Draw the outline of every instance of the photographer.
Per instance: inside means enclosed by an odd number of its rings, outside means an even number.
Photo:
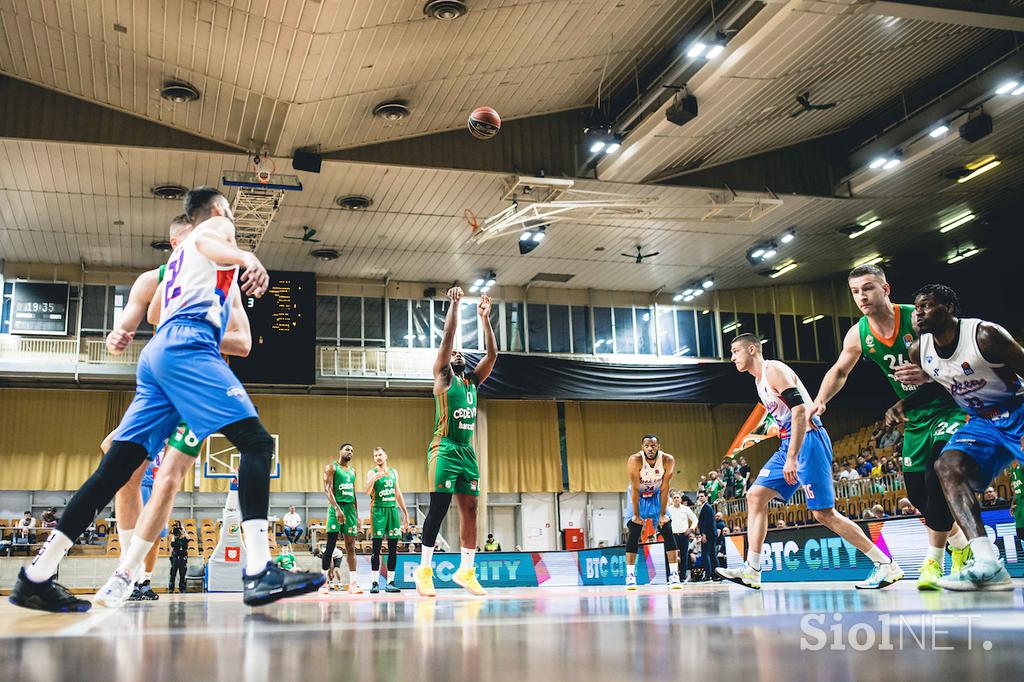
[[[177,521],[172,528],[173,539],[171,543],[171,550],[170,559],[171,565],[168,592],[173,594],[176,574],[179,576],[179,591],[184,594],[186,586],[186,577],[188,561],[188,550],[189,540],[180,524]]]

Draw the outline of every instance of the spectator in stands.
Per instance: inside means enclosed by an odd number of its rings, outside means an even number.
[[[37,526],[36,520],[33,516],[31,511],[25,511],[23,517],[14,531],[14,544],[29,544],[36,542],[36,535],[34,531]]]
[[[888,518],[889,515],[886,512],[884,508],[881,504],[875,504],[871,509],[873,518],[877,519],[881,519]]]
[[[982,497],[981,506],[986,509],[999,507],[1002,506],[1008,506],[1008,501],[1004,498],[998,496],[993,486],[989,486],[984,492]]]
[[[722,493],[723,487],[717,471],[713,470],[708,473],[708,479],[705,488],[708,503],[714,505],[720,498]]]
[[[870,456],[869,462],[871,467],[870,472],[870,477],[875,478],[880,477],[882,473],[881,469],[881,465],[878,456]]]
[[[839,480],[840,472],[840,466],[838,462],[833,461],[832,466],[832,475],[834,481]]]
[[[276,562],[281,569],[291,572],[297,572],[297,561],[290,544],[286,543],[280,549]]]
[[[863,477],[857,467],[852,465],[848,465],[849,475],[849,480],[851,481],[858,480]]]
[[[283,531],[285,535],[290,543],[296,543],[304,535],[304,529],[301,524],[301,517],[296,511],[296,506],[289,506],[289,512],[284,515],[283,520]]]
[[[697,488],[698,493],[706,492],[707,480],[707,475],[701,475],[699,481]]]
[[[898,429],[893,429],[886,432],[878,439],[878,447],[883,448],[894,448],[898,443],[902,441],[902,434]]]
[[[493,534],[488,534],[485,542],[483,548],[483,552],[497,552],[501,551],[501,547],[499,542],[495,539]]]
[[[180,524],[176,522],[172,529],[172,535],[170,559],[171,567],[168,588],[168,593],[174,593],[175,580],[176,574],[178,577],[179,591],[184,594],[186,586],[186,576],[187,572],[189,539],[185,534]]]
[[[698,527],[698,519],[687,503],[683,505],[683,498],[680,492],[675,492],[666,512],[670,520],[672,531],[678,551],[678,571],[684,582],[689,582],[689,544],[692,531]]]
[[[725,523],[723,514],[719,511],[715,517],[716,533],[715,550],[719,565],[727,569],[727,565],[721,557],[724,557],[725,552],[726,534],[728,531],[727,524]]]
[[[750,478],[751,469],[745,457],[738,457],[739,466],[737,470],[740,480],[742,494],[745,495],[745,494],[751,483]]]
[[[781,517],[776,525],[776,528],[780,528],[780,529],[789,527],[785,519]]]
[[[731,499],[736,497],[737,488],[735,474],[735,469],[731,460],[727,458],[723,460],[720,469],[720,473],[723,489],[723,499]]]
[[[870,508],[865,508],[861,514],[859,518],[865,520],[875,518]],[[852,519],[857,517],[856,516],[851,513],[850,517],[848,517]]]
[[[871,463],[862,453],[857,460],[858,463],[856,468],[860,478],[865,478],[869,476],[871,472]]]
[[[841,481],[845,481],[850,480],[851,474],[851,469],[848,463],[844,463],[838,472],[836,476],[836,480]]]
[[[41,517],[41,527],[46,528],[55,528],[58,520],[55,507],[51,507],[44,512]]]
[[[917,509],[912,504],[908,498],[904,497],[899,499],[898,504],[898,515],[904,516],[915,515],[919,513]]]

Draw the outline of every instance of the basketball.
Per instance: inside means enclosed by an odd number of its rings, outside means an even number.
[[[471,133],[474,137],[485,140],[494,137],[499,131],[501,124],[501,120],[499,114],[491,107],[483,106],[475,109],[470,115],[468,119],[468,126]]]

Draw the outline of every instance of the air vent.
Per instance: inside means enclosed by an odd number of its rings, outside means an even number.
[[[359,195],[349,195],[336,198],[336,204],[340,207],[349,210],[364,210],[370,207],[373,202],[371,198]]]
[[[395,122],[404,119],[410,115],[411,111],[406,102],[402,101],[390,101],[378,104],[373,110],[374,116],[378,117],[390,122]]]
[[[336,249],[322,248],[320,249],[315,249],[310,252],[310,255],[322,261],[332,261],[338,259],[340,254]]]
[[[197,88],[190,84],[182,81],[172,80],[164,83],[160,91],[161,97],[174,103],[184,103],[199,100],[200,94]]]
[[[172,246],[170,242],[165,240],[155,240],[150,243],[150,247],[163,253],[167,253],[172,250]]]
[[[159,185],[151,188],[151,193],[160,198],[172,200],[177,200],[183,198],[189,190],[185,187],[180,185],[167,184],[165,185]]]
[[[464,16],[469,10],[468,5],[460,0],[429,0],[424,7],[424,14],[428,17],[443,21],[450,21]]]
[[[533,282],[550,282],[565,283],[572,279],[576,275],[572,274],[552,273],[548,273],[540,272],[530,279]]]

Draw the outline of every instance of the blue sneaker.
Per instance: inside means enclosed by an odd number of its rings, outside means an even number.
[[[886,564],[875,564],[871,574],[863,581],[854,584],[856,589],[881,589],[889,586],[893,584],[904,577],[904,573],[894,559]]]
[[[626,579],[625,586],[626,590],[631,591],[637,590],[637,580],[635,574],[627,574]]]
[[[285,598],[315,591],[324,583],[325,579],[321,572],[291,572],[285,571],[272,562],[268,562],[263,571],[254,575],[248,575],[243,570],[243,600],[246,605],[253,606],[264,605]]]
[[[1002,560],[990,560],[973,558],[959,573],[940,579],[937,584],[946,590],[957,591],[1006,591],[1013,590],[1014,586],[1011,578],[1004,566]]]

